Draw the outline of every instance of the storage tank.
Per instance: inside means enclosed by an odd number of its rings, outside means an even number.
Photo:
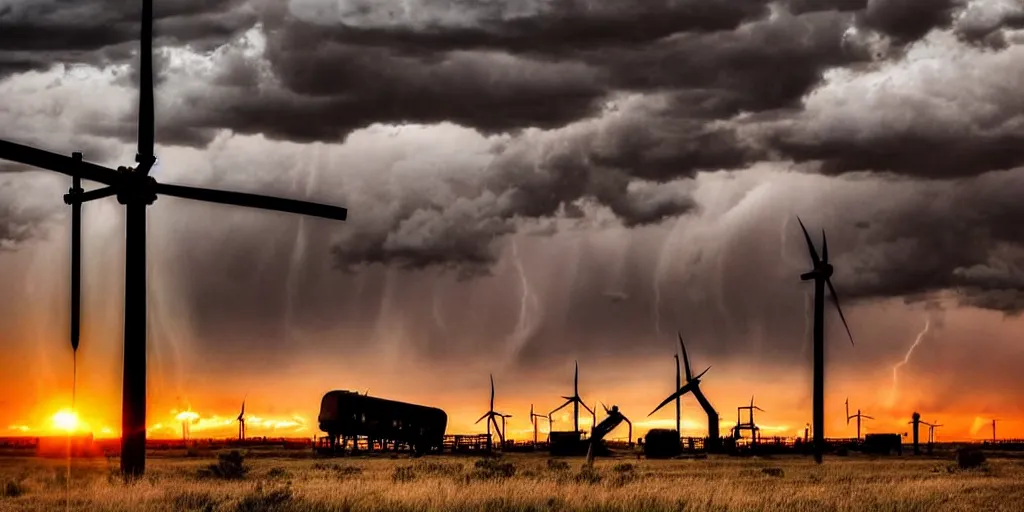
[[[443,449],[444,436],[447,425],[447,414],[441,409],[362,395],[356,392],[344,390],[337,390],[326,393],[322,399],[318,420],[320,429],[328,434],[335,443],[339,437],[363,436],[372,439],[396,441],[409,444],[418,453]]]

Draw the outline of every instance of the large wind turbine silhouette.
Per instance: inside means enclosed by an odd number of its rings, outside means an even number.
[[[700,378],[712,367],[710,366],[697,376],[692,375],[687,353],[680,333],[677,333],[678,338],[682,352],[686,382],[656,407],[648,416],[649,417],[666,405],[672,401],[683,396],[687,393],[692,392],[708,416],[708,432],[710,447],[717,448],[719,440],[719,425],[720,419],[718,413],[711,405],[703,393],[700,388]]]
[[[814,311],[814,329],[813,333],[814,345],[813,406],[813,449],[815,462],[821,464],[825,446],[824,427],[824,289],[828,285],[831,296],[852,344],[853,339],[840,306],[838,296],[830,279],[833,273],[834,269],[828,260],[827,238],[822,230],[822,255],[820,259],[808,233],[798,216],[798,221],[807,244],[813,265],[813,269],[800,276],[803,281],[814,280],[815,286]]]
[[[499,417],[504,425],[506,416],[494,410],[494,402],[495,396],[493,375],[490,375],[490,382],[491,389],[490,398],[490,406],[488,411],[475,422],[477,425],[480,421],[487,420],[488,448],[491,449],[491,426],[493,425],[499,436],[500,446],[504,447],[504,434],[503,427],[499,427],[498,422]]]
[[[114,196],[125,206],[125,283],[121,453],[120,470],[126,478],[141,476],[145,470],[146,420],[146,350],[147,328],[146,263],[146,209],[160,194],[201,201],[316,216],[336,220],[346,220],[348,212],[345,208],[267,196],[159,183],[149,175],[156,162],[154,153],[155,137],[153,75],[153,0],[142,0],[140,51],[138,138],[136,168],[120,167],[115,170],[84,161],[82,153],[75,153],[70,157],[7,141],[0,140],[0,159],[72,176],[72,188],[63,200],[72,206],[71,308],[70,331],[72,348],[77,353],[80,321],[81,204],[88,201]],[[96,182],[106,186],[85,192],[81,187],[81,179]]]
[[[572,403],[573,405],[574,432],[579,432],[579,407],[581,406],[593,415],[595,414],[594,411],[583,402],[578,393],[578,361],[574,361],[574,396],[561,396],[567,401],[560,406],[549,413],[549,416]]]
[[[857,410],[857,414],[853,415],[849,415],[849,402],[847,397],[845,404],[846,405],[847,425],[849,425],[850,420],[857,417],[856,429],[857,427],[857,440],[860,441],[861,435],[861,425],[862,419],[869,419],[873,420],[874,418],[867,415],[863,415],[860,409]]]
[[[531,404],[530,415],[529,413],[530,420],[533,425],[533,444],[536,445],[538,437],[538,426],[537,419],[547,417],[550,421],[550,416],[547,416],[535,413],[533,404]],[[550,430],[550,423],[549,425],[549,432]]]

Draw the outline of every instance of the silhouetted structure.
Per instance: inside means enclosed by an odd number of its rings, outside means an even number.
[[[236,420],[238,423],[238,440],[245,440],[245,421],[244,417],[245,407],[245,399],[243,399],[240,412]]]
[[[648,416],[652,415],[670,402],[681,397],[691,391],[708,416],[708,436],[709,442],[707,447],[708,451],[716,451],[720,448],[719,425],[719,417],[717,412],[712,406],[700,389],[700,378],[709,370],[710,366],[695,377],[692,375],[685,346],[680,333],[677,333],[683,356],[686,383],[656,407]],[[679,433],[677,429],[676,433],[678,442]]]
[[[662,459],[674,457],[681,453],[681,448],[680,438],[678,432],[670,429],[651,429],[647,433],[643,440],[643,453],[646,458],[655,459]]]
[[[550,412],[549,416],[570,404],[573,405],[573,424],[574,431],[579,431],[579,407],[581,406],[593,415],[596,413],[584,403],[578,393],[578,361],[574,361],[574,394],[571,396],[561,396],[567,401],[560,406]]]
[[[845,404],[846,406],[847,424],[848,426],[851,419],[856,418],[857,420],[856,424],[857,434],[857,441],[860,442],[861,438],[861,423],[862,419],[874,419],[873,417],[862,414],[860,409],[857,410],[857,414],[853,415],[849,415],[849,402],[847,397]]]
[[[677,396],[675,400],[675,407],[676,411],[675,422],[676,431],[681,435],[681,396]],[[674,354],[675,366],[675,385],[674,389],[678,390],[681,386],[681,367],[678,353]]]
[[[754,410],[765,411],[759,407],[754,405],[754,397],[752,396],[749,406],[743,406],[737,407],[737,420],[736,424],[733,428],[733,439],[736,440],[742,438],[741,431],[746,430],[751,432],[751,440],[754,445],[758,443],[760,435],[759,427],[756,426],[754,419]],[[749,411],[748,422],[741,422],[741,413],[744,409]]]
[[[504,430],[505,420],[506,416],[494,410],[494,402],[495,396],[493,375],[490,376],[490,409],[474,423],[477,424],[481,421],[487,419],[488,450],[492,450],[491,439],[491,428],[492,424],[498,432],[501,447],[505,444]],[[498,427],[497,418],[501,418],[502,426]]]
[[[902,455],[902,438],[899,434],[891,433],[881,433],[877,434],[866,434],[862,446],[862,452],[869,454],[888,455],[894,453],[898,455]]]
[[[534,413],[534,405],[531,403],[530,413],[529,417],[533,425],[534,434],[533,439],[533,443],[535,446],[538,442],[538,429],[537,418],[544,418],[547,416]],[[549,433],[550,431],[550,417],[546,417],[549,419]]]
[[[202,201],[311,215],[345,221],[348,212],[343,208],[264,196],[158,183],[149,174],[156,161],[154,152],[153,28],[153,0],[143,0],[140,45],[138,147],[136,156],[137,168],[121,167],[115,170],[84,161],[80,152],[69,157],[6,141],[0,141],[0,158],[72,176],[72,187],[64,201],[72,206],[71,335],[72,348],[78,350],[80,303],[80,205],[85,202],[116,195],[118,202],[126,208],[124,330],[121,471],[126,478],[141,476],[145,469],[146,423],[146,343],[147,335],[146,258],[146,208],[161,194]],[[81,180],[93,181],[107,186],[83,192]]]
[[[996,434],[996,423],[999,419],[993,419],[991,420],[992,432],[992,443],[996,443],[997,439]]]
[[[919,429],[921,421],[920,420],[921,415],[917,412],[914,412],[912,416],[912,421],[908,424],[912,424],[912,428],[913,452],[914,455],[920,455],[919,444]]]
[[[417,454],[442,450],[448,415],[441,409],[372,397],[345,390],[335,390],[324,394],[318,419],[320,430],[328,433],[331,451],[336,449],[339,438],[351,438],[357,442],[360,436],[365,437],[370,448],[378,440],[382,445],[390,441],[395,448],[400,444],[406,444]]]
[[[832,265],[828,261],[827,238],[822,230],[823,245],[821,258],[820,258],[802,222],[798,217],[799,223],[807,244],[813,265],[812,271],[801,274],[801,280],[813,280],[815,284],[814,311],[814,345],[813,412],[814,458],[817,463],[821,464],[825,448],[824,423],[824,289],[827,284],[837,310],[848,333],[852,345],[853,339],[840,306],[838,296],[830,280],[834,270]]]
[[[629,427],[628,438],[630,448],[632,445],[632,424],[619,410],[617,405],[613,405],[611,409],[601,404],[608,415],[601,423],[594,426],[589,444],[586,461],[586,465],[592,466],[597,444],[602,442],[605,436],[623,422],[626,422]]]

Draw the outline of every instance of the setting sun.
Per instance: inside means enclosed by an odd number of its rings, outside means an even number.
[[[57,429],[68,432],[73,432],[77,430],[81,427],[81,423],[77,414],[73,411],[65,409],[56,413],[52,418],[52,422]]]

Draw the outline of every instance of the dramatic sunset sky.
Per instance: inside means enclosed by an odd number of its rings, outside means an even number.
[[[580,362],[580,393],[588,403],[618,404],[638,429],[673,425],[673,406],[645,417],[673,388],[677,329],[685,337],[695,372],[712,365],[703,386],[728,430],[739,406],[756,394],[765,435],[795,435],[811,418],[810,284],[798,278],[810,265],[796,216],[819,238],[827,230],[836,286],[857,344],[851,346],[831,306],[826,315],[826,436],[853,437],[842,402],[873,416],[865,432],[906,432],[912,411],[941,424],[938,440],[987,438],[997,417],[999,437],[1024,436],[1024,245],[1024,6],[1016,0],[156,0],[158,181],[275,194],[349,207],[346,223],[161,197],[149,210],[149,436],[180,436],[179,411],[196,412],[193,436],[230,436],[244,396],[250,435],[313,436],[322,393],[343,388],[446,409],[451,433],[482,432],[490,372],[496,380],[498,410],[510,414],[510,437],[527,438],[529,404],[546,413],[571,393],[573,360]],[[137,0],[0,0],[0,137],[114,166],[134,164],[139,4]],[[71,405],[72,353],[68,340],[69,208],[61,202],[71,178],[4,162],[0,175],[0,436],[54,432],[52,416]],[[123,207],[110,197],[83,206],[83,326],[75,407],[88,431],[116,436],[120,425],[124,240]],[[705,435],[707,421],[691,395],[683,400],[684,435]],[[554,428],[569,429],[569,407]]]

